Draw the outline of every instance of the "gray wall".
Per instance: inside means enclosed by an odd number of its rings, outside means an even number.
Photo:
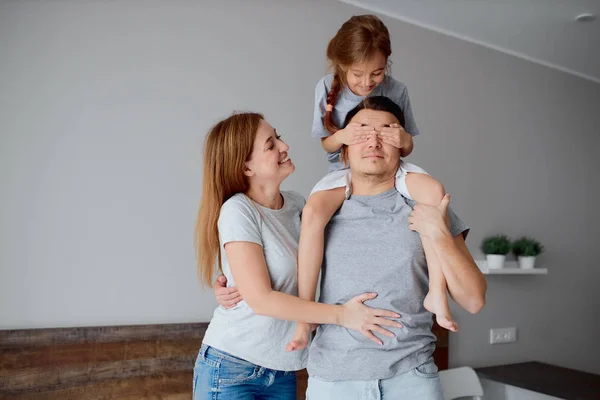
[[[490,50],[411,26],[386,20],[391,27],[394,47],[396,76],[410,84],[413,105],[423,135],[417,142],[414,160],[443,182],[451,195],[456,209],[473,228],[467,243],[475,256],[479,256],[478,245],[484,235],[500,231],[514,237],[525,234],[534,236],[546,245],[547,251],[538,261],[550,270],[548,276],[488,276],[488,304],[479,316],[456,313],[461,331],[450,337],[451,364],[480,366],[535,359],[599,373],[597,339],[600,329],[598,318],[600,307],[600,271],[597,266],[600,213],[596,204],[600,193],[600,181],[595,175],[600,169],[597,151],[600,146],[600,85],[589,82]],[[489,328],[518,327],[518,343],[489,346]]]
[[[284,184],[305,194],[326,170],[326,161],[318,142],[309,139],[315,82],[325,73],[324,48],[344,19],[364,11],[332,1],[262,2],[127,1],[111,2],[0,2],[0,221],[0,329],[40,327],[207,321],[215,305],[210,292],[201,288],[196,281],[192,234],[200,194],[202,137],[210,125],[234,109],[262,111],[289,143],[297,171]],[[597,357],[598,314],[599,248],[592,240],[597,238],[599,183],[592,173],[600,170],[595,152],[600,146],[600,86],[550,69],[384,17],[393,37],[393,76],[407,83],[421,133],[410,161],[424,167],[445,184],[457,212],[473,227],[467,243],[478,258],[478,244],[484,235],[497,232],[538,237],[548,249],[539,261],[550,270],[547,276],[488,276],[488,306],[476,317],[455,309],[461,332],[451,335],[451,364],[479,366],[534,359],[600,373]],[[489,328],[517,326],[518,343],[490,347]]]

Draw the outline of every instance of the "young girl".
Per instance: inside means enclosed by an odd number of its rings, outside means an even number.
[[[325,226],[351,191],[347,168],[340,158],[342,147],[362,142],[372,135],[380,135],[383,141],[400,149],[402,158],[409,155],[413,147],[412,137],[419,133],[413,116],[406,86],[386,74],[391,48],[388,30],[380,19],[372,15],[353,16],[344,23],[328,45],[326,54],[334,73],[323,78],[317,83],[315,94],[315,107],[312,131],[312,137],[321,138],[322,145],[328,154],[329,172],[314,188],[303,210],[298,265],[299,277],[299,295],[301,299],[314,300],[323,254]],[[405,119],[405,126],[393,125],[376,132],[370,127],[351,123],[343,129],[339,129],[347,113],[355,107],[365,98],[372,96],[386,96],[401,106]],[[419,167],[403,161],[396,177],[396,188],[401,194],[420,203],[437,206],[445,194],[443,186]],[[457,326],[451,315],[446,294],[446,281],[440,268],[429,268],[430,287],[424,306],[435,315],[439,325],[452,331],[457,331]],[[311,328],[308,324],[298,324],[293,341],[288,344],[288,351],[306,347]],[[422,238],[424,247],[432,248],[427,238]]]

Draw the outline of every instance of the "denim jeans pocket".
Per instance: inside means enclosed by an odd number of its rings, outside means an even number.
[[[201,352],[196,361],[193,371],[192,393],[194,399],[206,399],[216,388],[219,369],[218,362],[208,359],[207,360]]]
[[[246,383],[256,378],[260,367],[251,364],[246,362],[239,363],[229,358],[225,358],[220,361],[218,384],[221,386],[225,386],[236,385]]]
[[[429,379],[438,377],[438,368],[434,362],[433,358],[431,358],[421,365],[417,367],[413,370],[416,375],[423,378],[429,378]]]
[[[206,354],[206,349],[209,347],[203,344],[198,354],[196,361],[196,366],[199,367],[203,365],[205,365],[214,368],[218,368],[219,366],[219,361],[214,359],[211,357],[207,357]]]

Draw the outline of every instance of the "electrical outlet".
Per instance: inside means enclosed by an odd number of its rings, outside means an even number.
[[[511,343],[517,341],[516,332],[516,328],[502,328],[490,329],[490,344]]]

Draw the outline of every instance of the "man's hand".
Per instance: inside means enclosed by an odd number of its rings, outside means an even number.
[[[417,232],[422,236],[435,240],[446,237],[451,237],[451,234],[448,225],[447,211],[450,200],[450,195],[446,194],[442,199],[439,205],[435,207],[422,204],[417,204],[414,208],[409,217],[409,229]]]

